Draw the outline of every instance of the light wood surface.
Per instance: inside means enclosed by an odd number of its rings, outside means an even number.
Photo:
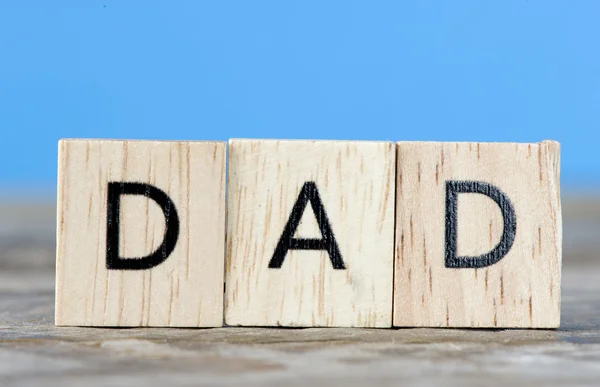
[[[56,292],[56,324],[90,326],[151,326],[196,327],[221,326],[223,311],[223,286],[225,227],[225,186],[226,144],[222,142],[175,142],[84,140],[62,140],[59,145],[59,157]],[[107,195],[109,182],[130,182],[150,184],[166,193],[174,203],[179,219],[179,235],[173,251],[159,266],[144,270],[107,270]],[[165,237],[167,219],[156,202],[142,195],[123,195],[120,210],[119,255],[124,258],[144,257],[157,249]]]
[[[559,185],[559,143],[548,141],[537,144],[492,143],[448,143],[398,142],[396,214],[395,290],[394,297],[394,327],[499,327],[552,328],[560,325],[560,298],[562,230]],[[512,202],[516,216],[516,231],[514,243],[504,258],[490,266],[479,268],[449,268],[445,266],[446,196],[446,184],[448,180],[485,182],[499,188]],[[458,197],[457,214],[457,256],[478,256],[494,249],[502,237],[504,221],[499,205],[485,195],[461,193]]]
[[[393,267],[395,146],[388,142],[239,140],[230,140],[225,320],[227,324],[249,326],[292,326],[391,327]],[[314,183],[339,249],[344,268],[335,268],[331,254],[325,250],[288,250],[280,268],[269,268],[276,249],[306,182]],[[297,239],[323,239],[313,207],[308,203],[293,237]]]
[[[562,311],[561,328],[557,330],[481,329],[372,329],[338,328],[283,329],[271,328],[233,328],[191,329],[157,328],[103,329],[84,327],[56,327],[54,323],[54,266],[55,198],[48,198],[48,205],[0,201],[0,386],[7,387],[156,386],[312,386],[436,386],[453,387],[484,386],[591,386],[597,386],[600,378],[600,270],[599,248],[600,218],[569,209],[574,205],[587,205],[588,210],[598,208],[598,201],[588,200],[585,204],[564,194],[564,264],[562,276]]]

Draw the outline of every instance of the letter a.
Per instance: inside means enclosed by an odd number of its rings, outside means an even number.
[[[165,192],[153,186],[144,183],[110,182],[108,188],[107,244],[106,257],[106,265],[108,270],[141,270],[153,268],[165,261],[175,248],[178,239],[179,231],[179,218],[174,204]],[[156,251],[147,256],[139,258],[129,258],[125,259],[119,256],[120,211],[122,195],[141,195],[153,200],[160,206],[165,217],[166,225],[165,236],[161,245]]]
[[[344,270],[345,266],[337,243],[332,230],[317,188],[315,182],[305,182],[303,186],[279,241],[269,265],[271,269],[280,269],[289,250],[327,250],[334,269],[339,270]],[[323,239],[297,239],[293,237],[300,222],[305,209],[309,201],[315,215]]]

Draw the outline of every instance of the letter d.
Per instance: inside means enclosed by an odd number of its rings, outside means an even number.
[[[517,222],[514,208],[508,197],[496,187],[485,182],[471,181],[446,181],[446,239],[445,266],[448,268],[480,268],[490,266],[501,260],[510,251],[515,239]],[[503,234],[499,243],[494,249],[487,253],[476,257],[457,257],[457,234],[458,212],[458,193],[476,193],[486,195],[497,203],[502,213],[504,225]]]
[[[106,263],[107,269],[112,270],[141,270],[150,269],[160,264],[166,260],[173,251],[177,243],[179,232],[179,218],[174,204],[165,192],[153,186],[142,183],[116,182],[110,182],[108,185],[108,197],[107,204],[108,212],[107,216]],[[165,217],[166,225],[165,235],[161,246],[154,252],[147,256],[139,258],[129,258],[125,259],[119,256],[120,215],[121,199],[121,195],[141,195],[153,200],[160,206]]]

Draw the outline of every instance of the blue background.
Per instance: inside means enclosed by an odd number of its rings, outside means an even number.
[[[532,142],[550,138],[562,142],[563,187],[600,187],[598,148],[600,121],[600,1],[425,1],[77,1],[3,1],[0,6],[0,187],[55,188],[57,140],[64,137],[175,139],[225,139],[239,137],[397,140],[511,141]]]

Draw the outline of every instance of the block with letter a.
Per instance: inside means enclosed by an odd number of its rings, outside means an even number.
[[[396,244],[395,262],[394,327],[440,327],[557,328],[560,324],[561,245],[562,233],[559,174],[559,144],[552,141],[530,144],[500,143],[480,143],[400,142],[397,146]]]
[[[230,325],[315,327],[322,326],[353,327],[391,327],[392,319],[395,147],[391,142],[230,140],[229,157],[228,231],[227,236],[225,322]]]
[[[59,145],[56,305],[56,324],[71,326],[120,326],[209,327],[222,325],[225,224],[225,170],[226,144],[221,142],[182,142],[87,140],[62,140]]]

